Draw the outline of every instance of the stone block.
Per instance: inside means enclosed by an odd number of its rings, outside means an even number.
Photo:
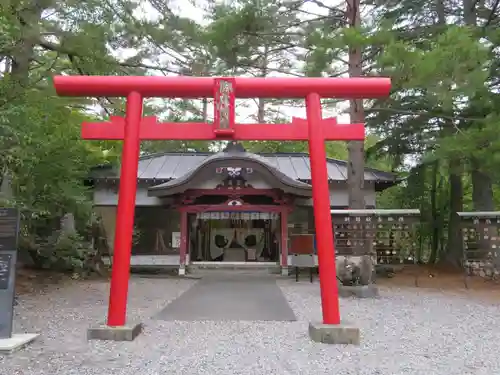
[[[184,266],[180,266],[178,271],[178,275],[181,276],[187,275],[186,274],[186,268]]]
[[[35,340],[40,334],[32,334],[26,333],[24,334],[14,334],[9,338],[0,339],[0,354],[9,354],[14,352],[23,348]]]
[[[89,328],[87,332],[87,340],[99,340],[122,341],[133,341],[142,331],[143,327],[143,323],[137,323],[135,324],[129,324],[122,326],[115,326],[101,325],[94,327]]]
[[[341,322],[340,324],[335,325],[319,323],[309,323],[309,335],[312,341],[327,344],[345,344],[360,345],[360,332],[359,328],[345,322]]]
[[[339,285],[339,297],[347,297],[368,298],[375,298],[379,296],[379,291],[377,285],[373,284],[367,285],[357,285],[353,286]]]

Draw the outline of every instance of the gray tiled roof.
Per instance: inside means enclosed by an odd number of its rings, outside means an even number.
[[[219,163],[235,165],[243,167],[262,168],[266,171],[271,173],[280,183],[283,190],[297,195],[310,196],[311,192],[311,185],[298,179],[292,177],[284,173],[271,164],[268,159],[257,154],[239,150],[226,149],[225,151],[214,154],[205,159],[200,163],[179,177],[149,188],[151,195],[163,196],[165,192],[175,190],[182,186],[185,190],[195,175],[209,166],[214,163]],[[230,163],[235,161],[235,164]]]
[[[212,153],[190,152],[181,153],[179,152],[169,152],[147,155],[140,158],[138,169],[138,178],[141,180],[148,180],[167,181],[181,177],[214,154]],[[270,164],[286,175],[296,180],[303,181],[311,181],[311,175],[309,155],[301,153],[275,153],[271,154],[261,153],[260,156],[264,158]],[[334,159],[327,159],[327,168],[330,181],[347,181],[347,162]],[[392,185],[398,181],[396,174],[365,167],[365,181],[373,181],[379,183]],[[92,177],[96,179],[103,178],[112,179],[118,177],[118,171],[107,169],[94,170]]]

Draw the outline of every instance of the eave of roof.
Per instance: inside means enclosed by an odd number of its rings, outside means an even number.
[[[153,196],[161,196],[171,191],[175,191],[181,188],[188,188],[191,183],[199,173],[203,171],[208,166],[213,164],[224,163],[228,161],[237,161],[240,163],[247,163],[253,167],[261,168],[262,171],[271,175],[275,178],[283,190],[299,195],[306,196],[311,196],[311,185],[292,178],[283,173],[272,165],[264,158],[254,153],[242,152],[222,152],[214,154],[207,158],[194,168],[178,178],[155,186],[150,187],[148,195]]]

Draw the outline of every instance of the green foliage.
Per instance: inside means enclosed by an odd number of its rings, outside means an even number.
[[[82,237],[74,234],[75,235],[67,235],[59,237],[53,246],[53,252],[47,252],[48,262],[52,268],[54,264],[60,269],[64,271],[71,271],[76,273],[80,273],[84,271],[86,264],[86,262],[93,252],[88,243],[85,243]]]
[[[59,236],[56,234],[42,237],[23,237],[21,240],[20,249],[32,256],[36,266],[46,269],[53,269],[62,272],[68,272],[76,274],[83,274],[89,266],[88,261],[96,254],[90,245],[80,234],[64,234]]]
[[[51,212],[55,215],[61,215],[66,212],[76,212],[82,208],[82,203],[88,200],[87,193],[83,183],[88,174],[90,166],[103,163],[107,160],[101,150],[90,149],[88,143],[80,139],[80,123],[87,119],[79,113],[66,108],[64,104],[52,97],[44,99],[41,94],[33,93],[29,98],[31,105],[25,110],[24,115],[29,120],[18,133],[16,145],[11,147],[8,154],[4,154],[4,166],[15,174],[13,184],[19,206],[31,212]]]
[[[123,113],[123,99],[55,98],[51,82],[53,74],[156,75],[178,74],[191,75],[240,75],[266,77],[275,74],[294,76],[337,76],[347,72],[348,47],[363,48],[363,67],[367,75],[389,75],[394,82],[391,98],[365,102],[369,135],[365,143],[367,165],[384,170],[395,170],[408,177],[404,184],[382,193],[378,207],[397,208],[421,208],[426,222],[426,242],[432,242],[436,224],[446,227],[449,213],[450,163],[460,161],[465,210],[477,205],[470,192],[477,184],[470,173],[477,168],[492,181],[494,202],[500,201],[500,145],[498,139],[500,116],[500,65],[499,60],[500,28],[494,1],[468,2],[411,0],[393,1],[368,0],[363,2],[362,27],[353,29],[347,25],[344,3],[333,5],[318,1],[313,12],[309,2],[260,0],[208,1],[206,9],[196,8],[206,19],[203,25],[176,13],[170,1],[148,2],[154,11],[147,15],[139,10],[143,3],[130,0],[88,1],[65,0],[9,0],[0,5],[0,47],[3,73],[0,83],[0,165],[3,177],[11,176],[13,196],[2,199],[23,209],[23,234],[28,252],[45,266],[55,264],[64,269],[76,270],[85,266],[85,227],[91,219],[91,197],[83,182],[93,165],[119,162],[120,142],[88,142],[80,139],[80,122]],[[209,121],[211,102],[190,100],[159,100],[146,103],[144,112],[171,121]],[[210,150],[219,146],[218,142],[142,142],[142,152]],[[259,100],[257,121],[275,123],[287,121],[291,114],[276,108],[280,104],[297,105],[296,101]],[[245,142],[245,147],[252,152],[308,152],[306,143],[274,142]],[[69,212],[76,215],[79,235],[70,239],[48,240],[63,215]],[[348,159],[345,143],[330,142],[325,146],[330,158]],[[102,113],[91,115],[88,106],[99,106]],[[473,17],[468,16],[467,8],[473,10]],[[446,238],[443,228],[437,235]]]

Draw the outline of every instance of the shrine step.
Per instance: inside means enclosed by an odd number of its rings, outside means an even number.
[[[194,262],[187,266],[187,271],[190,273],[211,272],[220,271],[228,271],[247,272],[252,273],[261,272],[274,274],[278,274],[281,272],[281,268],[279,264],[272,262]]]

